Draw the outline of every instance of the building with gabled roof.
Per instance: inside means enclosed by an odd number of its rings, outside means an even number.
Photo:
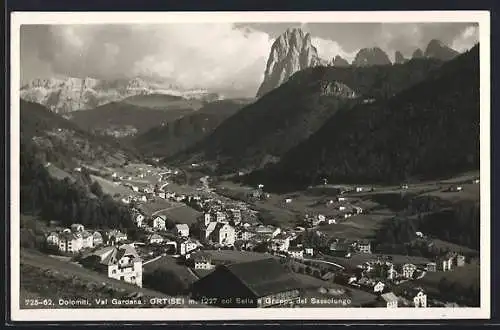
[[[267,307],[281,305],[289,305],[294,303],[299,297],[303,285],[297,281],[291,272],[287,271],[279,262],[273,258],[259,260],[218,266],[212,273],[200,279],[191,286],[191,292],[194,298],[198,299],[202,297],[210,297],[216,300],[216,305],[226,307]]]
[[[93,256],[97,257],[99,261],[94,265],[97,269],[107,273],[108,277],[123,281],[142,287],[142,260],[133,246],[129,244],[125,244],[119,247],[113,246],[105,247],[94,252]]]
[[[188,237],[189,235],[189,226],[186,224],[176,224],[174,229],[174,233],[179,236],[182,237]]]
[[[388,292],[380,295],[381,300],[382,300],[387,308],[397,308],[398,306],[398,297],[392,292]]]

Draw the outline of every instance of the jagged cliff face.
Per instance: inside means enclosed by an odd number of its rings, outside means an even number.
[[[412,59],[416,59],[423,58],[424,56],[424,55],[421,49],[417,48],[413,53],[412,55]]]
[[[309,33],[304,33],[301,29],[296,28],[289,29],[283,34],[273,43],[266,67],[264,79],[257,93],[257,98],[276,88],[286,81],[295,73],[306,68],[315,66],[322,65],[323,61],[318,57],[317,50],[311,43],[311,37]]]
[[[107,103],[119,101],[129,97],[139,95],[160,94],[182,96],[188,98],[199,98],[203,99],[213,95],[204,90],[188,91],[180,89],[170,84],[163,85],[146,81],[140,78],[129,79],[101,80],[90,78],[78,78],[52,79],[34,79],[21,88],[21,98],[25,100],[41,104],[45,106],[52,111],[58,113],[66,113],[78,110],[92,109],[96,107]]]
[[[396,51],[395,54],[395,64],[402,64],[406,62],[407,60],[400,51]]]
[[[356,56],[352,64],[354,66],[368,66],[383,65],[387,65],[392,64],[387,54],[383,50],[378,47],[374,47],[372,48],[364,48],[359,51]]]
[[[448,61],[452,59],[458,55],[460,53],[447,46],[440,41],[435,39],[434,39],[429,42],[429,43],[425,51],[424,56],[428,58],[433,58],[438,59],[444,61]]]
[[[330,64],[331,66],[338,67],[346,67],[350,65],[347,60],[346,60],[339,55],[336,55],[332,60]]]

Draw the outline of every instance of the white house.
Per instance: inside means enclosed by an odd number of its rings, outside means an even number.
[[[328,219],[327,223],[330,224],[336,224],[337,223],[336,219],[330,218],[332,219]]]
[[[182,242],[178,245],[179,249],[179,254],[184,255],[188,254],[197,249],[198,248],[198,244],[197,243],[193,241],[188,239],[188,240]]]
[[[385,288],[385,284],[382,282],[378,281],[373,287],[373,291],[376,293],[380,293],[383,292],[384,288]]]
[[[155,230],[159,230],[161,231],[166,230],[166,216],[162,215],[160,215],[153,218],[153,227]]]
[[[186,224],[176,224],[174,229],[174,233],[179,236],[182,237],[188,237],[189,235],[189,226]]]
[[[408,279],[412,279],[414,274],[417,269],[417,267],[413,264],[404,264],[402,267],[402,276]]]
[[[288,204],[292,202],[292,199],[290,198],[286,198],[285,200],[285,204],[286,203]]]
[[[56,232],[51,232],[47,235],[46,240],[48,245],[58,246],[59,244],[59,234]]]
[[[339,197],[341,196],[337,197],[337,201],[339,202],[343,202],[347,200],[346,197]]]
[[[84,230],[84,226],[81,224],[72,224],[70,228],[71,228],[71,231],[76,233],[77,232],[83,232]]]
[[[359,214],[363,213],[363,209],[361,207],[357,206],[353,206],[353,210],[355,214]]]
[[[99,268],[103,271],[107,273],[108,277],[127,282],[142,288],[142,260],[137,253],[133,245],[127,245],[108,247],[103,248],[94,252],[94,254],[100,258]]]
[[[233,246],[235,241],[235,228],[230,225],[226,223],[217,223],[214,230],[212,234],[213,235],[213,239],[212,240],[224,246]]]
[[[346,209],[346,207],[342,205],[340,206],[338,206],[338,210],[341,211],[347,210]]]
[[[208,226],[209,223],[212,222],[212,216],[211,214],[207,212],[207,213],[204,214],[204,225],[207,226]]]
[[[151,235],[147,238],[147,239],[150,244],[160,244],[164,242],[164,238],[160,235],[155,233]]]
[[[92,234],[93,238],[93,247],[96,247],[102,245],[104,243],[103,240],[102,234],[98,231],[94,231]]]
[[[386,293],[385,293],[380,296],[381,298],[385,303],[387,308],[397,308],[398,306],[398,298],[394,293],[390,292]]]
[[[59,235],[59,249],[61,252],[70,253],[75,253],[79,252],[82,248],[83,244],[83,240],[82,237],[80,233],[64,232]]]
[[[134,217],[134,221],[137,227],[143,227],[144,223],[145,216],[144,215],[140,213],[136,213]]]
[[[427,306],[427,296],[424,291],[420,288],[417,288],[410,293],[410,298],[412,299],[413,305],[416,308],[426,308]]]
[[[93,234],[85,230],[82,233],[81,231],[82,241],[82,248],[92,248],[94,247],[93,238]]]
[[[304,247],[304,252],[306,255],[313,256],[314,254],[314,248],[312,247],[306,247],[305,249]]]
[[[195,253],[192,258],[193,258],[194,264],[194,269],[197,270],[201,269],[204,270],[209,270],[214,268],[214,266],[212,263],[212,258],[210,254],[201,252],[199,253]]]
[[[289,247],[288,252],[291,257],[297,259],[303,259],[304,257],[304,251],[302,248],[296,247]]]
[[[272,239],[271,249],[275,250],[273,251],[278,251],[285,252],[288,250],[290,243],[290,237],[289,237],[285,235],[278,235],[278,236]]]
[[[219,222],[225,222],[226,220],[226,214],[224,212],[218,211],[216,214],[216,221]]]
[[[111,230],[107,233],[108,238],[111,242],[118,243],[126,241],[128,239],[127,235],[119,230],[115,229]]]

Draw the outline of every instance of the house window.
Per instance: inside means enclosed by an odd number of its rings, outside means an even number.
[[[113,269],[112,272],[112,274],[116,274],[116,269]]]
[[[120,276],[120,280],[123,281],[124,281],[125,277],[126,276]]]

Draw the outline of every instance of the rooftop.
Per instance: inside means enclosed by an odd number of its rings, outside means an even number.
[[[302,286],[278,261],[272,258],[254,261],[221,266],[239,279],[243,283],[258,297],[262,297],[271,294],[296,289],[300,289]]]

